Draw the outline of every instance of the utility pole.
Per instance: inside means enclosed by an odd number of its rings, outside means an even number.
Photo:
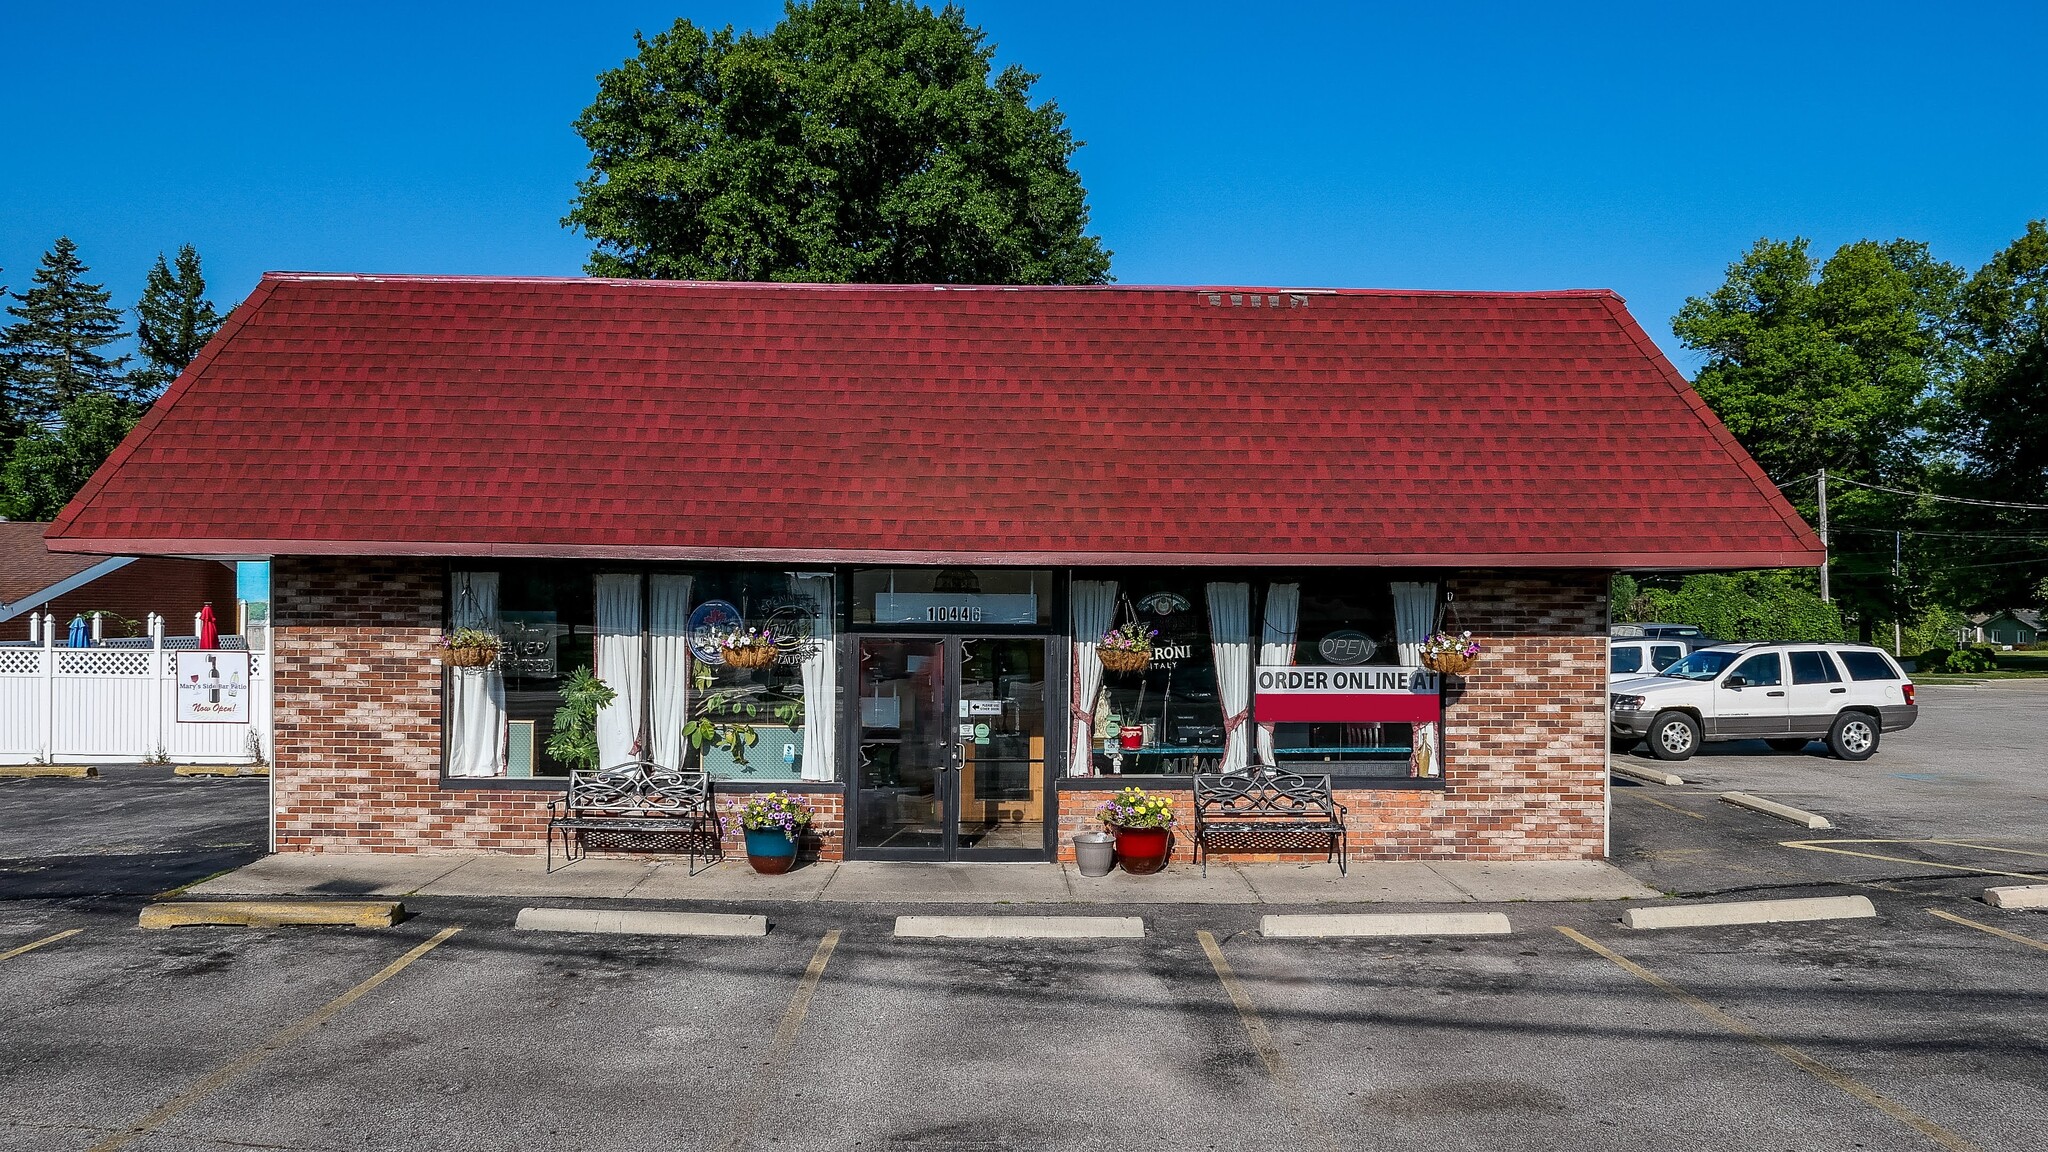
[[[1900,587],[1900,579],[1902,572],[1902,532],[1895,530],[1895,555],[1893,573],[1893,591],[1894,639],[1895,657],[1902,657],[1902,629],[1900,621],[1901,606]]]
[[[1823,467],[1818,474],[1818,503],[1819,535],[1824,547],[1823,564],[1820,569],[1820,597],[1824,603],[1831,601],[1828,557],[1825,551],[1829,545],[1827,499],[1827,482],[1826,471]]]

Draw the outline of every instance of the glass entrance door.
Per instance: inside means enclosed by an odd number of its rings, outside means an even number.
[[[1030,860],[1046,858],[1045,826],[1052,813],[1046,754],[1046,666],[1048,641],[1042,637],[862,637],[859,643],[857,756],[850,827],[853,853],[868,858]]]

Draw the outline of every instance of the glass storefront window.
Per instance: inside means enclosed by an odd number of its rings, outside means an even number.
[[[656,568],[624,573],[617,566],[561,561],[507,563],[495,572],[499,587],[495,619],[505,650],[495,670],[503,677],[504,777],[567,777],[571,766],[547,754],[564,683],[576,668],[596,668],[631,713],[617,724],[613,762],[638,756],[704,768],[718,779],[784,781],[804,778],[806,664],[832,660],[833,580],[825,574],[769,569]],[[771,629],[779,639],[777,656],[764,667],[747,669],[725,664],[708,638],[713,629],[731,627]],[[622,654],[609,670],[600,666],[604,650]]]
[[[1354,573],[1308,574],[1298,580],[1300,592],[1294,663],[1312,666],[1392,665],[1399,663],[1390,581]],[[1414,728],[1407,723],[1284,723],[1271,726],[1274,763],[1281,768],[1316,773],[1339,771],[1347,775],[1407,776]]]
[[[1215,770],[1223,751],[1225,726],[1209,624],[1204,580],[1177,578],[1178,573],[1137,571],[1113,573],[1119,587],[1115,625],[1132,618],[1154,632],[1152,660],[1143,672],[1117,673],[1105,669],[1094,715],[1094,762],[1097,773],[1182,774]],[[1123,749],[1120,734],[1124,727],[1140,729],[1140,749]]]

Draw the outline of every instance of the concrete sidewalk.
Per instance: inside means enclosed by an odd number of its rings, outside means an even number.
[[[187,896],[409,896],[625,899],[652,901],[994,904],[1273,904],[1408,903],[1423,904],[1658,899],[1663,895],[1603,861],[1508,863],[1354,862],[1347,877],[1330,864],[1212,864],[1205,879],[1200,870],[1182,863],[1154,876],[1083,877],[1072,865],[1020,864],[815,863],[781,876],[759,876],[741,859],[717,864],[690,876],[685,862],[671,859],[587,858],[547,874],[539,856],[492,854],[321,854],[275,855],[188,889]]]

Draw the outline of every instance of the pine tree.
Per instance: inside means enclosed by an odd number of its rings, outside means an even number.
[[[144,292],[138,304],[136,334],[144,365],[133,374],[135,393],[144,398],[152,397],[181,374],[222,324],[212,302],[205,298],[206,286],[197,252],[189,243],[179,248],[173,272],[160,253],[147,278]]]
[[[131,393],[124,369],[130,358],[104,356],[101,351],[125,338],[121,312],[110,305],[110,294],[103,286],[84,280],[87,270],[68,237],[59,237],[36,271],[31,288],[12,295],[15,302],[6,311],[17,320],[0,335],[0,345],[11,364],[4,407],[25,425],[54,421],[79,397],[99,392],[125,400]]]

